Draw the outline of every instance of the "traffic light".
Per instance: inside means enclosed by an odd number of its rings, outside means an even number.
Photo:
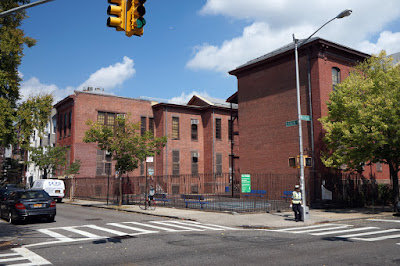
[[[304,166],[308,168],[308,167],[312,167],[312,158],[307,156],[304,156]]]
[[[295,157],[289,157],[288,163],[289,161],[289,167],[296,168],[297,168],[297,161]]]
[[[133,35],[140,36],[144,35],[143,34],[143,27],[145,26],[146,22],[146,20],[142,17],[145,15],[146,11],[144,5],[145,1],[147,0],[128,0],[127,13],[127,20],[126,35],[130,37]]]
[[[116,5],[109,5],[107,12],[108,15],[112,15],[112,17],[109,17],[107,21],[107,26],[110,27],[115,27],[117,31],[125,31],[126,13],[126,0],[108,0],[108,3],[114,4]]]

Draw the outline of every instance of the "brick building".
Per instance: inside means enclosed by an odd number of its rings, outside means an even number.
[[[220,100],[194,96],[187,105],[182,105],[166,103],[161,103],[145,100],[108,95],[101,91],[77,91],[56,104],[58,122],[57,133],[57,145],[68,146],[70,150],[68,155],[68,163],[79,159],[81,163],[80,173],[75,178],[91,178],[107,176],[109,167],[112,167],[111,176],[115,175],[115,170],[110,155],[99,149],[95,143],[83,143],[84,132],[90,128],[86,125],[86,120],[101,121],[106,125],[115,126],[115,119],[117,115],[130,114],[133,123],[141,122],[141,130],[151,130],[156,137],[168,136],[168,142],[159,155],[155,156],[154,163],[147,165],[153,171],[155,176],[170,176],[208,174],[221,175],[230,171],[231,135],[229,123],[232,111],[236,112],[238,108],[231,109],[229,104]],[[129,176],[145,176],[145,165],[141,164],[139,168],[133,171]]]
[[[294,42],[270,53],[250,61],[229,72],[238,78],[238,92],[228,100],[239,104],[238,112],[241,122],[239,126],[240,138],[240,165],[242,173],[277,173],[292,174],[296,176],[298,169],[289,167],[288,161],[289,157],[296,157],[299,153],[299,139],[297,126],[287,127],[285,122],[297,120],[297,105],[295,71]],[[327,115],[327,102],[329,98],[329,94],[334,88],[335,84],[346,78],[357,63],[366,59],[369,55],[330,41],[315,37],[309,40],[299,48],[299,62],[301,105],[302,114],[311,116],[311,121],[302,121],[304,155],[313,158],[313,166],[305,169],[305,175],[308,183],[317,187],[324,181],[326,171],[319,157],[324,147],[322,126],[318,119],[323,116]],[[388,182],[389,174],[385,164],[365,166],[364,176],[369,176],[371,171],[379,182]]]

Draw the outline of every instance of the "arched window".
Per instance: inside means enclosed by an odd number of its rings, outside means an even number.
[[[332,70],[332,80],[333,90],[335,90],[335,86],[339,83],[340,83],[340,69],[335,67],[333,67]]]

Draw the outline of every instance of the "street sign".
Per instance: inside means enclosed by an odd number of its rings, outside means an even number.
[[[242,189],[242,193],[250,193],[251,191],[251,179],[250,174],[242,174],[241,177]]]
[[[301,120],[304,121],[311,121],[311,116],[307,115],[301,115]]]
[[[298,120],[294,120],[292,121],[288,121],[284,124],[286,124],[286,127],[294,126],[298,125]]]
[[[148,163],[152,163],[154,161],[154,157],[146,157],[146,162]]]

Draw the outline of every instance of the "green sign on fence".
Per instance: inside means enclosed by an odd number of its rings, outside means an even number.
[[[242,174],[241,177],[242,189],[242,193],[250,193],[251,191],[251,179],[250,174]]]

